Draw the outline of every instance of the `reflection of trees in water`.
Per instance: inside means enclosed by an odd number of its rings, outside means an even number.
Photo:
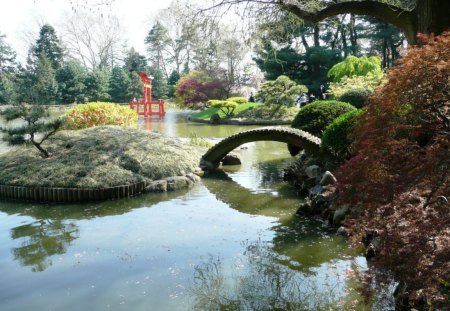
[[[0,206],[0,211],[10,215],[19,215],[31,217],[36,221],[31,223],[13,228],[11,230],[11,239],[20,241],[20,246],[11,249],[14,259],[19,261],[23,266],[31,266],[32,271],[37,272],[42,272],[53,264],[51,257],[58,254],[64,254],[73,241],[79,237],[79,229],[76,224],[76,220],[93,219],[91,218],[110,216],[125,214],[134,209],[153,205],[159,202],[177,198],[189,190],[168,193],[143,195],[132,198],[125,198],[121,200],[82,204],[65,204],[51,205],[47,204],[11,203],[2,203]]]
[[[342,282],[337,275],[319,278],[313,274],[305,274],[291,269],[280,263],[282,259],[265,243],[258,241],[247,245],[243,258],[234,264],[234,272],[229,277],[224,270],[224,265],[220,259],[211,258],[206,262],[196,267],[192,285],[190,290],[194,298],[193,310],[337,310],[345,307],[344,303]],[[230,278],[235,280],[231,283]]]
[[[51,256],[65,253],[68,245],[73,241],[79,237],[79,229],[74,223],[66,223],[60,220],[40,220],[32,223],[14,228],[11,231],[12,240],[21,239],[21,246],[16,248],[11,248],[15,259],[20,261],[22,265],[31,266],[33,272],[42,272],[52,264]]]

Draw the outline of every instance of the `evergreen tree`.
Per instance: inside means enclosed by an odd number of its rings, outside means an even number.
[[[111,75],[109,85],[110,83],[110,91],[109,93],[113,102],[123,103],[127,102],[133,98],[128,97],[128,91],[131,82],[129,74],[122,68],[118,67],[113,67]]]
[[[150,31],[145,39],[145,43],[147,44],[147,50],[151,61],[153,66],[157,69],[162,71],[167,78],[168,75],[165,63],[164,52],[171,41],[166,28],[158,21],[154,25]]]
[[[152,76],[152,97],[154,100],[167,98],[168,91],[168,87],[167,80],[161,70],[158,70],[158,69],[154,67],[150,67],[148,70],[150,76]]]
[[[3,140],[7,141],[10,145],[17,145],[29,143],[36,147],[44,158],[48,158],[50,155],[49,151],[42,147],[42,143],[46,140],[58,130],[64,122],[63,119],[50,119],[50,115],[47,108],[40,105],[29,105],[27,104],[19,103],[0,112],[7,122],[19,119],[22,121],[22,125],[17,127],[0,128],[0,131],[4,133]]]
[[[168,81],[168,96],[171,98],[175,96],[175,90],[177,82],[179,81],[181,77],[178,71],[174,70],[173,70],[170,75]]]
[[[86,69],[77,61],[69,61],[60,68],[57,73],[56,78],[58,83],[59,95],[60,100],[64,103],[78,103],[84,101],[85,93],[85,83],[87,73]]]
[[[9,45],[5,41],[6,36],[0,34],[0,104],[10,104],[14,103],[17,99],[17,87],[15,81],[15,60],[16,54]]]
[[[125,58],[124,61],[124,69],[126,69],[130,72],[144,72],[147,67],[147,61],[145,57],[146,56],[141,55],[133,48],[131,48],[127,53]]]
[[[110,99],[109,91],[110,71],[105,69],[95,69],[88,74],[85,82],[86,88],[86,94],[90,102],[91,101],[106,101]]]
[[[31,47],[31,51],[30,60],[31,64],[35,64],[43,54],[50,62],[53,69],[56,70],[60,68],[62,64],[64,54],[61,45],[60,41],[57,36],[54,28],[48,24],[44,24],[40,30],[39,37],[36,42],[34,46]]]
[[[57,94],[58,88],[57,82],[56,82],[54,69],[52,67],[50,60],[43,54],[39,59],[34,73],[33,80],[33,84],[32,88],[33,92],[34,102],[40,104],[50,104],[55,102]]]
[[[11,74],[4,74],[0,75],[0,104],[12,104],[16,102],[18,97],[17,92],[16,85],[13,80]]]
[[[16,54],[11,47],[7,44],[5,38],[7,37],[4,35],[0,34],[0,74],[10,73],[14,71]]]
[[[142,89],[143,87],[142,82],[140,78],[136,72],[131,72],[129,78],[130,76],[130,83],[127,92],[127,97],[131,99],[135,99],[138,100],[142,98]]]

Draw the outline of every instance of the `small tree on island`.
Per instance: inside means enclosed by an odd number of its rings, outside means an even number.
[[[18,145],[30,143],[39,150],[40,153],[43,158],[47,158],[51,155],[48,150],[47,150],[42,147],[42,143],[48,139],[52,135],[63,125],[64,121],[62,118],[50,119],[50,115],[48,110],[46,107],[39,105],[31,105],[23,103],[16,104],[0,112],[0,115],[8,122],[15,120],[21,120],[22,124],[15,127],[0,127],[0,131],[4,133],[3,140],[12,145]]]
[[[295,102],[297,97],[303,93],[308,93],[308,88],[303,85],[298,85],[288,77],[281,74],[277,79],[272,81],[268,81],[262,84],[261,88],[256,95],[257,98],[263,99],[264,103],[271,105],[277,105],[272,113],[271,117],[273,117],[283,105],[292,106]]]

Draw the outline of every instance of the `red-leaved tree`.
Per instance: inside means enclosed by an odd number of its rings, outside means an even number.
[[[204,71],[193,71],[182,77],[177,84],[175,93],[177,102],[180,104],[185,105],[191,108],[197,108],[202,105],[206,105],[206,102],[210,99],[223,99],[226,95],[223,83],[220,80],[213,78]]]
[[[338,202],[354,205],[353,211],[346,221],[358,239],[365,236],[376,236],[378,247],[373,262],[378,267],[387,268],[400,283],[402,290],[398,302],[406,302],[422,310],[428,303],[435,307],[450,305],[447,283],[450,279],[450,207],[449,203],[450,141],[450,32],[444,32],[440,37],[420,35],[419,40],[422,45],[410,48],[407,54],[388,74],[388,81],[372,98],[355,131],[357,155],[344,164],[336,173],[339,180]]]

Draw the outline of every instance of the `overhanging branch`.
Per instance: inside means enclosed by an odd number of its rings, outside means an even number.
[[[416,16],[414,11],[408,11],[398,7],[375,1],[351,1],[336,3],[332,4],[321,10],[314,12],[310,12],[303,9],[297,4],[295,4],[288,0],[278,0],[278,4],[284,9],[288,11],[302,19],[315,23],[319,22],[327,18],[341,14],[348,14],[365,15],[375,17],[383,21],[396,26],[404,31],[409,40],[414,40],[416,21]]]

